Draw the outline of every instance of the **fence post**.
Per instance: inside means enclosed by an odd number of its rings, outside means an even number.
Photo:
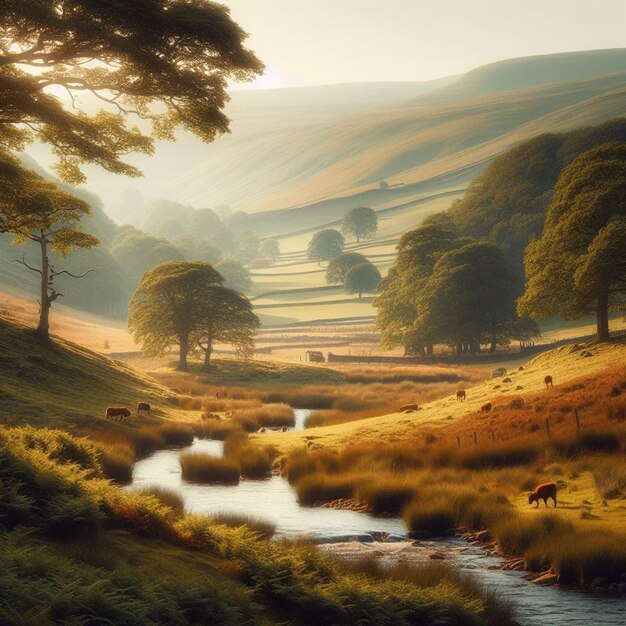
[[[550,433],[549,418],[546,418],[545,421],[546,427],[546,431],[548,435]]]
[[[462,447],[461,446],[460,436],[457,435],[456,439],[457,439],[458,448]]]
[[[475,446],[477,446],[477,434],[475,430],[473,434],[474,442]]]
[[[495,431],[493,430],[491,430],[491,434],[492,442],[495,442]]]
[[[574,409],[574,416],[577,429],[578,433],[580,430],[580,422],[578,413],[577,409]]]

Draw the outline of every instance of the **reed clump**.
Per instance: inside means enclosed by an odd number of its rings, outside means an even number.
[[[236,463],[226,458],[221,458],[202,453],[192,452],[186,452],[180,455],[180,463],[183,479],[190,482],[203,483],[225,484],[229,485],[234,484],[238,484],[240,479],[240,470]]]

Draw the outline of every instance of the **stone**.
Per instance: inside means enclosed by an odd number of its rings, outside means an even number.
[[[424,530],[413,530],[408,533],[409,538],[414,539],[431,539],[434,537],[432,533],[428,531]]]
[[[592,588],[600,588],[608,586],[610,582],[607,578],[603,577],[597,577],[593,579],[592,584]]]
[[[547,572],[534,579],[532,583],[543,586],[547,586],[556,584],[558,579],[557,575],[549,572]]]
[[[512,379],[509,377],[507,377],[502,380],[503,383],[508,383],[512,382]]]
[[[515,388],[516,391],[523,390],[523,386],[519,385],[518,384]]]
[[[524,369],[525,369],[523,365],[521,365],[518,367],[518,371],[524,371]]]
[[[506,368],[497,368],[492,371],[491,376],[492,380],[494,378],[498,378],[506,374]]]
[[[429,555],[430,560],[431,559],[434,560],[445,560],[445,558],[446,558],[444,554],[440,552],[435,552]]]

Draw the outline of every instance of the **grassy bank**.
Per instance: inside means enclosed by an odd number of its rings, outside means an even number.
[[[0,621],[4,623],[91,623],[174,624],[213,623],[238,625],[291,623],[295,625],[313,623],[404,625],[419,623],[474,624],[511,623],[505,606],[498,613],[498,622],[492,614],[493,601],[480,589],[461,583],[453,573],[432,578],[395,572],[393,577],[366,567],[349,569],[319,554],[311,544],[299,542],[269,542],[261,537],[271,534],[272,528],[244,520],[182,515],[175,500],[161,493],[124,493],[104,479],[95,446],[58,431],[26,429],[0,429],[0,545],[4,563],[0,573]]]

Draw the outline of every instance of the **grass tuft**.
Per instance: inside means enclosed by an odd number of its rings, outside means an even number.
[[[192,452],[186,452],[180,455],[180,462],[183,479],[191,482],[202,483],[233,484],[238,484],[240,479],[240,471],[238,466],[233,461],[226,459],[217,457],[202,453]]]

